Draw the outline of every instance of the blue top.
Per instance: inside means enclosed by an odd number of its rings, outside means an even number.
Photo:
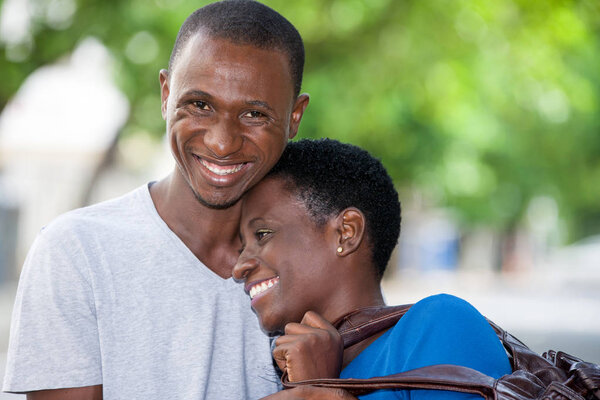
[[[366,378],[389,375],[435,364],[451,364],[469,367],[495,378],[512,372],[506,353],[496,334],[486,320],[475,308],[465,301],[450,295],[442,294],[425,298],[412,306],[396,325],[387,331],[359,354],[340,374],[340,378]],[[436,390],[380,390],[360,397],[360,399],[421,399],[444,400],[449,399],[482,399],[478,395]]]

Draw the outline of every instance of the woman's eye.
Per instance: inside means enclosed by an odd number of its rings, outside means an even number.
[[[206,102],[202,101],[194,101],[193,104],[196,108],[203,110],[208,110],[209,108],[208,104]]]
[[[256,234],[257,240],[261,240],[269,234],[273,232],[272,230],[268,229],[260,229],[256,231]]]

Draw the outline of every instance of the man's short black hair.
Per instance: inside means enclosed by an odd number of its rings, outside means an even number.
[[[254,0],[224,0],[203,7],[195,11],[185,20],[177,36],[169,62],[169,70],[172,70],[178,56],[185,46],[190,38],[199,32],[203,32],[214,38],[226,39],[241,45],[250,45],[263,49],[276,50],[284,53],[288,58],[294,89],[294,95],[298,97],[301,88],[305,56],[303,41],[298,31],[288,20],[274,10]]]
[[[269,177],[282,178],[289,184],[289,188],[305,205],[310,215],[317,225],[322,226],[332,217],[349,207],[355,207],[365,215],[367,239],[370,245],[374,265],[378,278],[382,277],[400,233],[401,208],[397,192],[390,177],[381,162],[359,147],[330,139],[320,139],[316,140],[305,139],[288,143],[279,161],[267,175]]]

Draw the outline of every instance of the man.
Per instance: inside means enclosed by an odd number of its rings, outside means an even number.
[[[299,95],[304,59],[302,40],[294,27],[283,17],[261,3],[245,0],[217,2],[194,12],[183,24],[173,49],[168,70],[159,71],[163,114],[176,167],[171,174],[162,180],[144,186],[117,199],[67,213],[43,228],[32,247],[23,268],[14,310],[4,391],[28,393],[27,399],[255,399],[277,391],[277,378],[273,372],[268,339],[260,330],[243,290],[230,278],[240,247],[238,232],[241,196],[264,176],[280,156],[288,140],[296,135],[309,95]]]

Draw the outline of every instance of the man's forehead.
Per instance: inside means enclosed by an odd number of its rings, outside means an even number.
[[[276,50],[263,49],[250,45],[241,45],[224,38],[214,37],[204,34],[197,34],[186,43],[168,75],[173,87],[195,86],[201,82],[222,85],[218,91],[222,93],[227,88],[242,92],[250,90],[254,91],[253,100],[266,100],[267,94],[277,92],[285,95],[285,99],[276,100],[287,102],[293,98],[293,81],[287,57],[283,53]],[[269,102],[276,101],[272,98]]]
[[[189,37],[185,43],[179,50],[175,57],[172,67],[174,71],[181,58],[186,58],[188,61],[196,58],[202,54],[204,56],[225,57],[223,50],[225,48],[237,48],[241,50],[235,53],[236,58],[242,58],[245,56],[248,58],[259,58],[261,54],[272,54],[282,58],[285,62],[286,72],[291,75],[291,68],[289,64],[289,56],[283,51],[274,47],[271,48],[262,46],[257,46],[251,43],[237,42],[232,39],[211,34],[203,30],[200,30]]]

